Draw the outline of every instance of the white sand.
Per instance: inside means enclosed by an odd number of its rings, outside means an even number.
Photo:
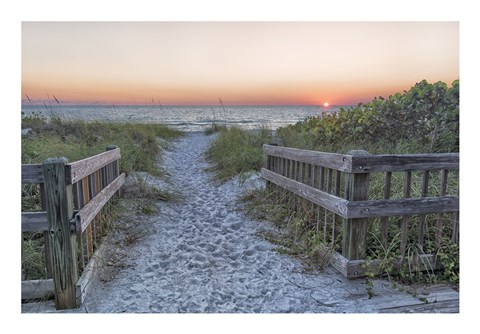
[[[213,136],[208,137],[201,133],[190,133],[176,142],[164,155],[163,166],[171,176],[167,184],[160,182],[160,186],[166,186],[181,192],[184,198],[176,203],[158,202],[159,214],[151,216],[137,216],[137,224],[124,225],[124,230],[135,229],[136,234],[145,236],[129,247],[118,243],[118,239],[111,238],[107,247],[110,251],[105,262],[111,266],[98,274],[82,307],[72,312],[106,313],[139,313],[279,313],[288,312],[303,313],[312,312],[355,313],[376,312],[379,301],[400,298],[414,298],[404,292],[394,289],[385,280],[375,280],[374,292],[379,296],[369,300],[364,280],[348,281],[331,269],[316,273],[304,273],[301,263],[295,259],[272,250],[275,246],[255,234],[266,223],[249,220],[241,210],[237,201],[239,195],[248,187],[264,185],[256,176],[241,187],[236,179],[218,186],[214,181],[214,176],[204,170],[209,166],[204,157],[205,150]]]

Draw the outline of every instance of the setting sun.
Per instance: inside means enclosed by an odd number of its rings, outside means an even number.
[[[327,103],[326,101],[323,105],[324,107],[328,107],[329,105],[328,101]]]

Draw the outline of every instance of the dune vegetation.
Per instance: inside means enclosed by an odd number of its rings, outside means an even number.
[[[49,157],[65,157],[71,162],[83,159],[104,152],[107,146],[113,144],[121,148],[120,172],[130,174],[137,172],[144,172],[158,176],[162,173],[157,162],[160,151],[167,145],[169,140],[179,137],[182,133],[162,125],[102,122],[67,121],[56,118],[46,119],[40,112],[30,116],[22,118],[22,129],[28,129],[28,134],[22,135],[21,146],[21,164],[28,164],[41,163]],[[44,248],[43,233],[24,233],[23,247],[23,256],[25,267],[26,279],[40,279],[45,278]],[[23,211],[41,211],[40,193],[37,185],[24,184],[22,188],[21,206]],[[138,202],[144,212],[150,208],[151,197],[163,199],[168,198],[170,194],[153,193],[141,185],[137,189],[144,189],[143,194],[136,194],[141,198]]]
[[[207,153],[222,179],[246,171],[259,170],[262,164],[262,144],[274,142],[279,145],[328,152],[343,153],[355,149],[367,150],[370,154],[399,154],[459,152],[459,80],[454,81],[449,87],[446,83],[438,82],[433,84],[423,80],[413,86],[410,90],[394,94],[387,98],[379,97],[367,103],[361,103],[351,108],[341,108],[336,112],[325,112],[320,115],[277,130],[274,135],[263,136],[258,133],[233,129],[221,129],[217,141],[213,143]],[[298,204],[297,200],[278,201],[278,194],[272,194],[265,190],[258,190],[245,196],[247,211],[258,219],[267,219],[283,229],[283,234],[266,236],[281,246],[283,251],[307,258],[313,264],[326,261],[318,256],[319,245],[323,239],[322,231],[312,223],[310,204]],[[431,282],[442,280],[457,284],[459,280],[459,246],[446,242],[442,248],[436,249],[433,240],[428,238],[424,248],[419,250],[416,244],[409,245],[409,250],[413,253],[423,252],[438,255],[445,267],[442,273],[419,273],[408,271],[400,272],[400,278],[405,281],[427,281]],[[387,273],[397,255],[397,250],[374,247],[368,250],[368,259],[383,259]],[[376,178],[372,173],[369,196],[373,199],[383,197],[383,179]],[[392,192],[401,193],[403,184],[401,178],[393,178]],[[369,238],[375,238],[378,227],[378,220],[370,223]],[[458,189],[458,176],[449,178],[449,189]],[[421,176],[412,183],[412,192],[420,192]],[[440,190],[433,187],[428,190],[434,193]],[[434,235],[434,227],[425,233]],[[432,174],[432,184],[439,175]],[[333,242],[338,246],[342,239]],[[306,210],[297,210],[300,206]],[[392,220],[392,227],[397,224]]]

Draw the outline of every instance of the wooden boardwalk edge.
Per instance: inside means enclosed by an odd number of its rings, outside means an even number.
[[[102,243],[98,249],[91,258],[76,285],[76,294],[77,306],[81,306],[85,299],[92,286],[93,279],[95,275],[97,269],[101,266],[104,259],[105,243]]]
[[[379,305],[378,312],[381,313],[460,313],[460,299],[459,292],[448,286],[435,286],[426,288],[426,293],[420,293],[414,297],[418,302],[412,303],[412,301],[408,299],[397,299],[396,302],[389,305]]]

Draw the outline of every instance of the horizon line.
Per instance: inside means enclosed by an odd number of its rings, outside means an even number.
[[[223,106],[220,104],[208,104],[200,103],[196,104],[188,103],[183,104],[181,103],[169,104],[135,103],[120,103],[98,102],[70,102],[60,103],[60,104],[55,101],[30,101],[26,99],[22,99],[21,102],[22,107],[25,106],[44,106],[46,102],[51,103],[47,106],[56,108],[64,106],[76,106],[74,105],[83,106],[144,106],[159,107],[182,106],[192,106],[219,107]],[[259,103],[251,104],[247,103],[237,104],[238,103],[229,104],[223,103],[224,106],[316,106],[324,108],[334,107],[349,106],[357,106],[361,102],[352,104],[331,104],[327,107],[321,104],[313,104],[291,103]]]

